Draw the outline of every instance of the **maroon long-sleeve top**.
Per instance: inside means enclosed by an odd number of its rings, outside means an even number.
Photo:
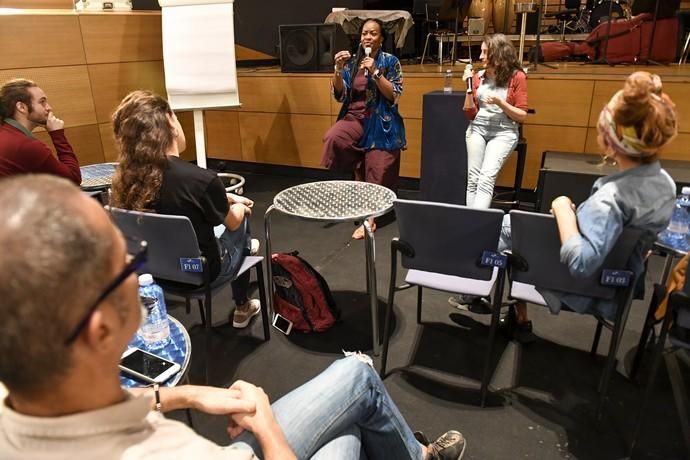
[[[0,126],[0,178],[17,174],[38,173],[52,174],[64,177],[79,185],[81,181],[81,174],[78,160],[64,134],[64,130],[58,130],[47,132],[50,136],[57,153],[57,158],[47,146],[36,138],[29,136],[17,128],[4,121]]]

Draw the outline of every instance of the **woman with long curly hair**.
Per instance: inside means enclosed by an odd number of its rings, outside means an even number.
[[[149,91],[134,91],[125,97],[113,115],[113,126],[115,138],[120,151],[119,165],[113,178],[111,202],[113,206],[125,209],[188,217],[195,231],[201,252],[207,260],[213,287],[235,277],[245,256],[258,250],[258,241],[250,238],[247,216],[251,214],[253,202],[246,198],[225,192],[224,185],[215,172],[198,167],[179,158],[186,147],[185,135],[176,116],[165,99]],[[249,271],[232,282],[233,297],[236,305],[232,318],[234,327],[246,327],[253,316],[259,313],[261,306],[258,299],[248,299]],[[219,238],[215,237],[214,226],[223,231]]]
[[[466,140],[468,159],[468,174],[466,204],[471,207],[482,208],[490,207],[496,178],[506,160],[517,144],[519,137],[518,130],[519,124],[525,120],[527,113],[527,84],[526,75],[522,69],[514,46],[502,33],[486,36],[482,44],[480,58],[483,69],[474,75],[470,74],[463,77],[465,81],[472,76],[472,95],[474,99],[474,107],[465,109],[465,114],[471,121],[466,133]]]

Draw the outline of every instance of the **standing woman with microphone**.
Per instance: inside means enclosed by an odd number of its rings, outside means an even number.
[[[386,186],[393,191],[397,190],[400,165],[400,152],[406,145],[404,122],[398,111],[397,103],[403,89],[403,81],[401,65],[397,57],[381,50],[385,37],[383,23],[377,19],[369,19],[363,23],[360,33],[361,41],[354,56],[347,50],[337,52],[334,57],[335,63],[334,73],[331,79],[332,94],[342,105],[337,121],[324,135],[321,165],[333,171],[354,172],[355,179]],[[353,232],[353,239],[364,239],[364,229],[362,225]],[[373,217],[370,222],[373,231],[376,227]]]
[[[500,34],[486,36],[482,44],[480,59],[483,69],[474,75],[471,68],[466,69],[462,80],[471,80],[471,100],[469,93],[467,99],[471,104],[465,104],[464,113],[471,122],[466,133],[466,141],[468,160],[468,175],[466,205],[477,208],[489,208],[492,200],[496,178],[504,163],[517,144],[519,136],[518,131],[519,124],[525,120],[527,113],[527,78],[520,65],[515,48],[505,35]]]

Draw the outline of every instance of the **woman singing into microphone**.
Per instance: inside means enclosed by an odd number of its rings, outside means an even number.
[[[510,41],[502,34],[495,34],[486,37],[482,43],[480,60],[484,69],[474,75],[466,70],[463,79],[471,78],[474,103],[472,108],[465,108],[465,114],[471,121],[466,133],[466,141],[468,160],[468,175],[466,205],[477,208],[490,208],[496,178],[504,163],[518,142],[518,124],[525,120],[527,113],[527,78],[520,65],[515,49]]]
[[[368,19],[361,27],[361,43],[354,57],[346,50],[336,52],[334,73],[331,79],[331,86],[334,97],[343,104],[337,122],[324,134],[321,164],[328,169],[341,172],[354,172],[355,179],[386,186],[396,192],[400,166],[400,151],[406,147],[405,131],[402,118],[398,112],[397,103],[403,89],[402,69],[399,60],[393,55],[380,50],[386,35],[379,19]],[[362,225],[353,234],[353,239],[363,239],[365,230]],[[376,227],[373,217],[369,222],[373,231]]]

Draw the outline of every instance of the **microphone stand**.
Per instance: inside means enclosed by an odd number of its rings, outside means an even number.
[[[611,26],[613,5],[613,1],[609,2],[609,6],[607,22],[607,27],[605,35],[603,39],[603,47],[602,54],[599,58],[592,62],[592,64],[607,64],[613,66],[608,60],[608,46],[610,38],[611,30]],[[657,1],[658,6],[658,0]]]
[[[456,52],[459,24],[460,6],[463,2],[463,0],[455,0],[454,2],[456,7],[455,16],[455,20],[453,40],[453,44],[451,60],[451,65],[455,66],[456,60]]]
[[[538,13],[538,22],[536,38],[535,47],[536,51],[534,55],[533,61],[529,68],[529,69],[534,71],[538,70],[539,61],[540,43],[541,29],[542,25],[544,4],[544,0],[541,0],[540,3]],[[552,65],[544,63],[542,63],[545,67],[553,69],[557,69],[557,66]],[[526,15],[523,15],[523,22],[527,21],[526,20]]]
[[[667,64],[663,64],[657,61],[650,59],[653,51],[653,47],[656,29],[658,17],[659,1],[660,0],[656,0],[655,5],[652,28],[650,36],[646,59],[642,62],[646,65],[650,65],[650,64],[659,66],[664,65],[669,65]]]

